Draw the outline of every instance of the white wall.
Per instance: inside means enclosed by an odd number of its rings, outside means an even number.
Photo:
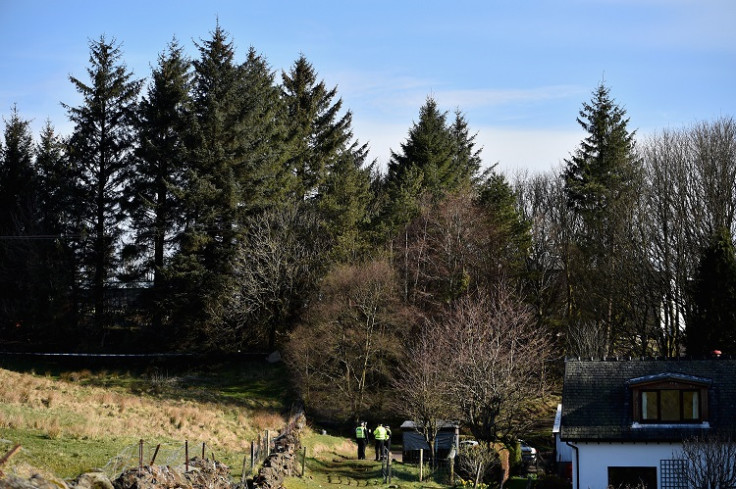
[[[594,443],[577,443],[578,451],[578,456],[573,452],[573,489],[606,489],[608,484],[608,467],[656,467],[658,487],[661,487],[660,460],[671,459],[676,458],[676,454],[681,453],[681,444],[659,443],[620,444]],[[579,473],[580,485],[576,482]],[[581,465],[578,473],[577,462]]]

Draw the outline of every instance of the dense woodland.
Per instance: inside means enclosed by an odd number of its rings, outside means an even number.
[[[341,416],[358,416],[370,409],[390,409],[397,396],[385,396],[387,385],[405,393],[400,402],[429,426],[433,415],[458,408],[481,440],[503,435],[505,426],[520,426],[498,403],[499,394],[520,403],[538,391],[549,365],[561,357],[658,356],[703,355],[716,348],[730,355],[736,345],[736,261],[733,244],[736,204],[736,123],[729,116],[639,140],[622,106],[603,83],[594,89],[576,117],[586,136],[557,172],[506,177],[484,160],[463,112],[446,112],[429,96],[383,172],[368,158],[369,148],[352,133],[351,113],[303,55],[280,74],[253,47],[241,58],[228,34],[219,27],[195,45],[199,56],[190,60],[176,39],[167,45],[145,81],[126,69],[120,43],[103,37],[91,42],[87,76],[69,78],[84,100],[77,106],[64,105],[74,128],[70,135],[58,135],[51,121],[35,136],[17,106],[6,117],[0,153],[0,348],[22,350],[113,351],[282,350],[305,400]],[[502,395],[497,384],[473,385],[485,373],[502,371],[514,380]],[[454,389],[462,402],[449,403],[437,393]],[[443,371],[453,371],[451,389]],[[468,391],[489,402],[469,400]]]

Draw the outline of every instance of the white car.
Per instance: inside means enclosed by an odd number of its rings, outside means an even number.
[[[460,440],[459,444],[461,448],[466,448],[473,447],[478,445],[478,441],[471,439]]]
[[[529,445],[523,440],[519,440],[522,457],[522,460],[532,462],[536,462],[537,456],[537,450],[533,447]]]

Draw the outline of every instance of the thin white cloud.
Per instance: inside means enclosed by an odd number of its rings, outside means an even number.
[[[460,90],[437,91],[434,97],[444,105],[460,107],[464,110],[481,107],[490,107],[510,104],[531,103],[556,99],[566,99],[571,97],[580,98],[589,92],[588,88],[570,85],[536,87],[529,89],[482,89],[472,90],[468,89]]]
[[[555,85],[526,88],[472,88],[447,89],[447,82],[420,78],[399,74],[342,71],[328,74],[325,82],[329,84],[331,79],[338,85],[340,94],[353,110],[363,106],[368,110],[376,110],[385,113],[406,113],[408,108],[414,115],[430,95],[443,107],[458,108],[464,111],[485,107],[495,107],[511,104],[527,104],[571,98],[581,100],[589,94],[590,88],[576,85]]]

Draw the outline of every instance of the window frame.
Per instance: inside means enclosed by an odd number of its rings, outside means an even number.
[[[687,424],[700,424],[708,420],[708,391],[707,386],[693,382],[686,382],[679,380],[667,379],[650,382],[643,382],[631,386],[632,391],[633,411],[633,420],[639,423],[648,425],[657,424],[670,424],[674,425]],[[678,391],[679,416],[677,420],[662,420],[662,391],[674,391]],[[698,399],[698,417],[691,419],[684,419],[684,410],[683,395],[688,392],[696,392]],[[643,402],[642,397],[645,392],[655,392],[657,400],[657,419],[644,419],[643,406]]]
[[[651,424],[685,424],[700,423],[703,421],[702,416],[702,395],[700,389],[693,388],[673,389],[669,388],[665,389],[658,389],[645,388],[638,390],[639,402],[642,407],[639,422]],[[663,392],[676,392],[678,395],[678,415],[677,419],[663,419]],[[643,399],[644,395],[649,393],[656,394],[656,418],[644,419]],[[694,418],[685,418],[684,414],[685,410],[685,402],[684,397],[685,393],[695,393],[697,396],[697,412],[698,416]]]

